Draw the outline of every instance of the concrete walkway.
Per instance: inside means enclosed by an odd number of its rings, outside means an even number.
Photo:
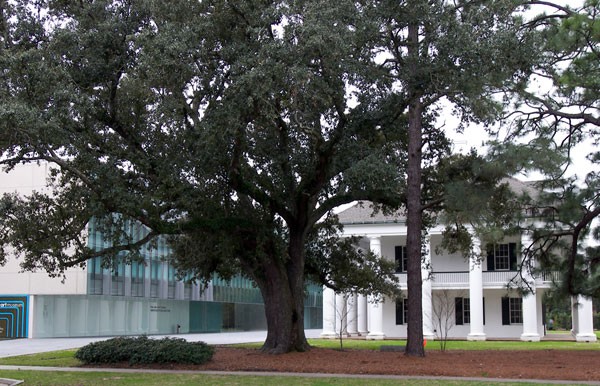
[[[91,342],[105,340],[112,337],[80,337],[76,338],[50,338],[28,339],[4,340],[0,340],[0,358],[5,357],[69,349],[81,347]],[[237,332],[194,334],[162,335],[152,335],[153,338],[161,338],[166,336],[183,338],[189,341],[202,341],[212,345],[223,344],[262,342],[266,339],[266,331],[249,331],[247,332]],[[316,330],[305,330],[306,338],[318,338],[321,332],[321,329]]]

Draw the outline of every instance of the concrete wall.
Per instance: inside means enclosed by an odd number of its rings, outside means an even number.
[[[44,272],[22,272],[17,257],[9,258],[5,266],[0,267],[0,294],[12,294],[16,293],[35,294],[85,294],[87,290],[87,277],[84,269],[74,268],[67,270],[66,279],[63,283],[61,278],[53,278]],[[10,173],[0,172],[0,195],[7,193],[16,193],[26,196],[35,191],[50,193],[46,183],[50,172],[50,165],[43,162],[16,166]]]
[[[33,317],[31,338],[128,335],[149,334],[171,334],[177,332],[177,324],[181,326],[180,332],[189,332],[189,302],[185,301],[139,298],[130,298],[107,296],[53,296],[39,295],[32,297]]]
[[[49,175],[50,167],[47,163],[43,162],[39,164],[29,164],[16,166],[13,170],[8,173],[0,172],[0,194],[16,192],[20,194],[27,195],[31,194],[34,190],[43,192],[47,192],[46,180]]]

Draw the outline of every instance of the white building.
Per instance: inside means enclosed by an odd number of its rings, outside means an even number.
[[[19,259],[12,256],[0,270],[0,338],[29,338],[155,334],[214,332],[225,330],[266,330],[266,322],[263,302],[259,289],[246,279],[237,277],[227,282],[215,276],[205,290],[201,285],[178,280],[173,267],[164,258],[170,253],[166,243],[159,241],[156,247],[143,249],[144,262],[128,265],[121,263],[113,270],[102,267],[100,258],[91,259],[84,268],[76,267],[66,270],[64,279],[49,276],[45,271],[22,272]],[[50,169],[46,163],[22,165],[10,173],[0,173],[0,194],[15,193],[26,196],[35,191],[49,193],[46,182]],[[305,302],[305,328],[321,328],[321,289],[313,285],[309,289]],[[91,221],[87,228],[89,248],[100,248],[108,246],[100,233],[94,229],[94,225]],[[133,234],[143,238],[146,230],[137,226]],[[34,227],[36,219],[31,219]]]
[[[527,234],[505,239],[502,243],[488,247],[475,240],[475,251],[485,251],[483,260],[479,262],[457,254],[452,255],[445,252],[435,253],[442,240],[443,225],[430,230],[426,240],[426,253],[422,269],[423,285],[422,297],[423,309],[423,331],[426,339],[435,339],[442,332],[450,338],[465,338],[469,340],[484,340],[491,338],[520,339],[526,341],[539,341],[545,334],[542,300],[544,292],[551,288],[551,277],[533,277],[530,272],[524,272],[524,278],[529,282],[534,293],[522,297],[516,288],[507,289],[507,283],[518,275],[517,266],[521,258],[521,248],[530,244]],[[339,214],[340,221],[344,226],[344,236],[360,236],[360,247],[383,257],[397,262],[397,275],[405,298],[398,300],[387,298],[377,303],[371,302],[363,296],[345,296],[336,294],[330,289],[323,289],[323,337],[333,337],[342,332],[352,335],[363,335],[368,339],[403,338],[407,337],[406,312],[407,312],[405,254],[407,228],[404,217],[398,216],[388,216],[381,213],[374,214],[368,202],[348,208]],[[579,297],[572,301],[573,336],[578,341],[597,341],[593,329],[592,299]],[[440,322],[445,323],[444,317],[437,316],[445,305],[450,307],[451,328],[440,327]],[[522,184],[521,188],[528,188],[522,183],[512,179],[511,184]]]

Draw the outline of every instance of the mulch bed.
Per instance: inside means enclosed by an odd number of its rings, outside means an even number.
[[[600,351],[534,350],[520,351],[516,350],[464,351],[455,350],[444,352],[429,350],[424,358],[407,357],[402,353],[365,350],[349,350],[341,351],[332,349],[314,348],[308,352],[277,355],[266,354],[254,349],[223,347],[217,347],[212,361],[202,365],[165,365],[143,366],[147,368],[163,369],[227,371],[252,371],[308,373],[405,375],[414,376],[441,376],[565,380],[600,381]],[[131,367],[125,363],[113,367]]]

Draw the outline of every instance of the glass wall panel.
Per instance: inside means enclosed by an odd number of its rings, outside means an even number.
[[[88,290],[87,290],[89,294],[102,294],[103,278],[103,274],[101,264],[101,257],[95,257],[87,262],[88,276]]]
[[[133,262],[131,266],[131,296],[137,297],[138,296],[144,296],[144,277],[145,267],[143,263]]]
[[[150,297],[155,298],[159,296],[159,286],[160,268],[161,264],[159,261],[153,260],[152,260],[150,264],[151,264],[151,278],[150,293]]]
[[[119,261],[115,263],[111,272],[111,295],[122,296],[124,295],[125,267],[125,262]]]

